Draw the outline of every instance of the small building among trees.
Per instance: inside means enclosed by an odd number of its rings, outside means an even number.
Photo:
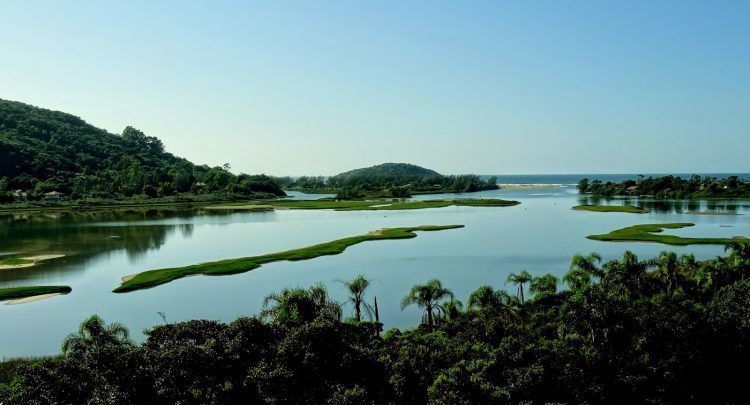
[[[61,200],[65,197],[65,193],[60,192],[56,191],[50,191],[52,192],[44,193],[44,197],[43,197],[45,201],[57,201]]]

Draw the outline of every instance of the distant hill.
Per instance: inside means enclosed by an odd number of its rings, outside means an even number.
[[[340,198],[383,197],[406,197],[413,194],[426,193],[445,193],[468,192],[497,189],[495,177],[485,181],[475,175],[454,175],[444,176],[433,170],[406,163],[386,163],[380,165],[352,170],[339,174],[328,179],[327,186],[333,188]]]
[[[338,174],[329,179],[330,184],[342,186],[364,182],[405,184],[409,181],[435,179],[442,177],[436,171],[411,164],[405,163],[385,163],[379,165],[351,170],[343,173]]]
[[[284,194],[267,176],[233,175],[223,168],[200,166],[166,152],[163,143],[156,137],[148,136],[133,127],[126,127],[122,134],[116,135],[90,125],[80,118],[66,113],[44,109],[14,101],[0,100],[0,191],[22,189],[33,198],[52,190],[60,191],[74,198],[89,197],[103,197],[114,198],[141,195],[152,197],[173,195],[179,193],[239,193],[266,192],[274,194]]]

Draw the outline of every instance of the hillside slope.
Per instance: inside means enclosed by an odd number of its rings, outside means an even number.
[[[83,119],[66,113],[44,109],[14,101],[0,100],[0,191],[21,189],[29,192],[32,198],[48,191],[61,191],[74,198],[85,197],[126,197],[142,194],[151,197],[190,192],[196,193],[231,192],[236,193],[262,191],[279,194],[281,190],[265,176],[235,176],[222,168],[200,166],[166,152],[163,144],[158,138],[149,136],[134,128],[128,126],[121,135],[115,135],[86,123]]]

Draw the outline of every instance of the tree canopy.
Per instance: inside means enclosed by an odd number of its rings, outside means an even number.
[[[140,196],[147,198],[171,196],[178,194],[197,194],[220,193],[243,195],[262,193],[269,195],[284,195],[283,191],[270,177],[262,175],[234,175],[225,167],[200,166],[166,152],[162,141],[131,126],[126,127],[121,134],[117,135],[95,127],[75,116],[61,112],[48,110],[12,101],[0,100],[0,202],[13,201],[9,196],[10,191],[23,190],[29,199],[39,199],[43,193],[54,191],[65,193],[68,198],[117,198]]]

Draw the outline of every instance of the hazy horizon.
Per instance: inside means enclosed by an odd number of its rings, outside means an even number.
[[[611,2],[541,3],[498,2],[408,4],[396,2],[360,3],[283,3],[208,2],[102,4],[86,2],[28,1],[6,3],[0,33],[7,40],[0,70],[0,97],[73,114],[116,134],[129,124],[163,140],[170,152],[200,164],[232,164],[232,171],[281,175],[327,175],[386,162],[408,162],[446,173],[507,174],[733,173],[747,171],[746,154],[750,147],[750,81],[749,2]]]

